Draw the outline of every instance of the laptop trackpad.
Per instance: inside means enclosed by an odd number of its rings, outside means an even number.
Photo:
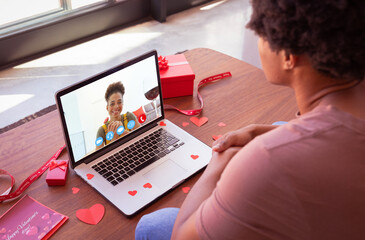
[[[158,186],[162,187],[168,185],[172,184],[174,185],[183,179],[184,174],[185,176],[186,170],[181,167],[174,162],[170,160],[167,160],[161,164],[151,170],[145,174],[144,175],[147,179]]]

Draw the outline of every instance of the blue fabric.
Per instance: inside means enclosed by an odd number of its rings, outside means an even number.
[[[164,208],[143,216],[138,223],[135,232],[135,240],[170,240],[173,228],[177,215],[179,211],[179,208]]]

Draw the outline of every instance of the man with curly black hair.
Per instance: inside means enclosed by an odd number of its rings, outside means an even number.
[[[299,111],[298,118],[278,127],[263,125],[252,125],[225,135],[214,143],[212,159],[201,177],[191,190],[180,210],[175,208],[163,209],[143,217],[137,226],[136,239],[169,239],[173,227],[172,239],[243,239],[256,240],[260,239],[341,240],[347,239],[356,240],[365,239],[365,189],[364,185],[365,177],[365,48],[365,0],[252,0],[253,14],[247,26],[259,36],[258,46],[263,69],[267,80],[272,83],[289,87],[294,90]],[[162,238],[159,231],[162,226],[164,234]]]

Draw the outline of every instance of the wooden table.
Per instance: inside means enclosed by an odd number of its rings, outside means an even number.
[[[210,119],[205,125],[198,127],[191,123],[188,117],[173,111],[166,111],[167,118],[210,146],[213,142],[212,135],[218,135],[254,123],[263,123],[270,124],[276,121],[287,121],[294,118],[297,110],[293,93],[289,88],[275,86],[266,82],[263,71],[244,62],[221,53],[208,49],[201,48],[184,52],[196,75],[194,96],[168,99],[164,102],[186,109],[200,106],[196,96],[196,88],[199,81],[206,77],[228,71],[232,72],[232,77],[204,86],[200,90],[205,102],[205,107],[200,117],[204,116]],[[179,207],[187,195],[181,189],[186,186],[192,187],[201,174],[201,171],[130,219],[125,216],[79,177],[70,168],[66,186],[48,187],[45,180],[46,174],[42,176],[24,192],[50,208],[69,216],[69,220],[53,235],[52,239],[134,239],[135,227],[141,216],[156,210],[167,207]],[[27,177],[37,169],[57,151],[64,143],[58,112],[54,111],[0,135],[0,168],[9,171],[17,180],[14,190]],[[99,202],[106,207],[105,217],[96,225],[88,225],[76,219],[76,210],[89,207]],[[1,215],[17,201],[0,204],[0,215]],[[0,176],[0,191],[7,185],[7,178]],[[72,193],[73,186],[81,190],[76,194]],[[68,158],[65,150],[59,158]],[[183,127],[181,122],[190,122],[189,126]],[[223,127],[217,126],[221,121],[227,125]]]

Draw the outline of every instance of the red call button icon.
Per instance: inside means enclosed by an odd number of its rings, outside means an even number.
[[[147,115],[144,114],[140,115],[138,119],[139,123],[142,123],[146,121],[146,116]]]

